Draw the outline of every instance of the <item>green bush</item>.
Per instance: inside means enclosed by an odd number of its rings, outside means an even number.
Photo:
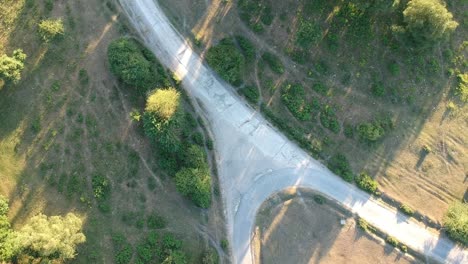
[[[344,127],[344,135],[348,138],[354,138],[354,130],[355,130],[354,126],[353,126],[349,124],[345,124]]]
[[[354,178],[349,162],[346,157],[342,154],[336,154],[329,160],[328,165],[329,169],[336,174],[342,177],[345,181],[352,182]]]
[[[122,38],[114,41],[108,46],[108,58],[111,71],[121,80],[126,84],[145,91],[149,89],[154,88],[157,83],[157,76],[153,63],[144,55],[149,52],[144,53],[144,48],[134,40],[126,38]]]
[[[400,244],[400,248],[402,252],[407,253],[408,251],[408,249],[406,245],[402,244]]]
[[[192,137],[192,141],[196,144],[200,146],[203,146],[204,144],[204,138],[202,133],[198,131],[197,131],[193,133],[191,139]]]
[[[242,83],[242,78],[244,73],[245,65],[245,58],[239,51],[236,47],[231,39],[222,39],[218,45],[209,48],[206,56],[206,60],[209,65],[225,80],[229,83],[233,85],[238,86]]]
[[[410,0],[408,3],[406,8],[403,12],[403,17],[406,24],[407,31],[408,31],[416,42],[431,42],[443,38],[452,32],[457,28],[458,24],[457,22],[453,20],[453,15],[447,10],[443,1],[437,0]]]
[[[313,44],[320,40],[322,34],[321,31],[320,27],[312,21],[306,20],[301,17],[300,16],[298,25],[298,29],[296,33],[296,43],[300,46],[304,48],[308,48]]]
[[[0,216],[4,216],[7,215],[8,211],[9,211],[9,207],[8,200],[6,198],[1,195],[0,196]]]
[[[269,52],[265,52],[262,56],[262,60],[264,60],[268,65],[272,71],[278,74],[280,74],[284,73],[284,67],[280,59],[275,55]]]
[[[238,3],[239,16],[253,31],[257,32],[262,32],[264,28],[262,24],[269,25],[272,23],[274,17],[271,12],[271,8],[268,4],[264,3],[259,3],[258,0],[239,0]]]
[[[320,94],[325,95],[326,95],[326,94],[328,90],[326,86],[324,84],[320,83],[317,83],[312,86],[313,90]]]
[[[311,107],[307,103],[305,99],[305,92],[303,87],[299,84],[289,84],[284,87],[282,95],[282,100],[291,113],[299,120],[306,121],[311,119]]]
[[[4,79],[6,81],[18,82],[21,78],[21,73],[24,68],[24,63],[27,57],[22,49],[18,49],[13,52],[12,58],[4,54],[0,56],[0,79]]]
[[[61,36],[63,36],[65,31],[63,23],[61,19],[49,19],[45,20],[42,20],[38,25],[38,31],[40,36],[43,41],[48,42],[49,42],[60,37]]]
[[[253,86],[247,86],[239,90],[240,94],[242,94],[247,100],[253,104],[257,104],[260,96],[257,88]]]
[[[216,251],[215,251],[211,249],[204,252],[204,253],[202,257],[202,264],[218,264],[219,262],[219,257]]]
[[[210,174],[208,168],[183,168],[178,172],[176,174],[175,179],[177,190],[183,195],[188,197],[198,206],[202,208],[208,208],[211,203],[211,181]]]
[[[324,204],[325,202],[325,198],[323,196],[319,195],[314,195],[313,198],[316,203],[320,204]]]
[[[374,96],[381,97],[385,95],[385,88],[383,84],[384,83],[379,82],[372,84],[372,93]]]
[[[335,109],[329,105],[325,105],[322,110],[320,114],[320,120],[322,125],[326,128],[330,130],[335,133],[339,133],[341,128],[336,116]]]
[[[357,130],[360,137],[362,139],[369,142],[374,142],[380,139],[385,135],[385,131],[384,129],[379,123],[375,122],[366,122],[359,125],[358,126]]]
[[[357,186],[367,192],[372,193],[370,194],[375,194],[377,191],[378,186],[377,182],[368,175],[365,173],[360,173],[362,174],[358,175],[355,179]]]
[[[234,37],[244,55],[247,61],[251,62],[252,61],[255,59],[256,53],[255,47],[251,41],[245,37],[239,35]]]
[[[161,229],[166,227],[167,223],[167,222],[163,217],[156,213],[153,213],[147,217],[147,221],[146,221],[148,229]]]
[[[401,204],[399,208],[403,213],[409,216],[412,216],[414,214],[414,210],[412,208],[405,204]]]
[[[222,239],[220,244],[222,249],[226,252],[227,252],[229,244],[228,240],[226,239]]]
[[[133,249],[131,245],[123,234],[114,234],[112,237],[112,241],[114,246],[115,256],[115,260],[117,264],[129,264],[133,255]]]
[[[363,218],[359,218],[357,223],[358,227],[367,232],[369,231],[370,227],[369,223],[365,220]]]
[[[395,238],[391,236],[387,236],[386,240],[387,242],[388,243],[393,246],[396,247],[399,245],[399,241]]]
[[[468,204],[460,202],[454,202],[449,208],[444,218],[444,225],[446,229],[449,236],[453,239],[462,243],[463,245],[468,246]]]
[[[459,97],[462,102],[468,102],[468,73],[464,73],[462,74],[458,74],[457,77],[457,81],[458,83],[455,90],[455,94]]]
[[[398,64],[399,63],[393,62],[389,64],[388,63],[388,68],[390,72],[393,76],[395,76],[399,75],[400,72],[400,68]]]

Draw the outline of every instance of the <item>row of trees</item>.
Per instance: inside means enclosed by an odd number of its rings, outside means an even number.
[[[7,200],[0,196],[0,261],[11,261],[21,259],[35,259],[48,260],[59,259],[63,260],[73,258],[76,254],[76,246],[86,240],[85,235],[81,232],[82,226],[82,220],[71,212],[64,217],[60,216],[54,216],[48,217],[42,214],[37,215],[28,220],[26,224],[18,230],[13,230],[8,220],[7,215],[9,208]]]

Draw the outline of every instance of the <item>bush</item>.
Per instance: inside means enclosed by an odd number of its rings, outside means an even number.
[[[383,83],[379,82],[378,83],[374,83],[371,90],[373,95],[379,97],[381,97],[385,95],[385,89]]]
[[[408,249],[406,245],[402,244],[400,244],[400,248],[402,252],[407,253],[408,251]]]
[[[313,44],[320,40],[321,36],[321,30],[319,26],[312,21],[306,20],[301,17],[300,19],[299,17],[299,22],[298,29],[296,33],[296,43],[300,46],[304,48],[308,48]]]
[[[330,130],[335,133],[339,133],[340,131],[340,125],[338,122],[334,108],[328,105],[325,105],[322,110],[320,114],[320,120],[322,125],[326,128]]]
[[[356,183],[358,187],[369,193],[374,194],[377,192],[378,185],[377,182],[368,175],[365,173],[361,173],[360,175],[355,178]]]
[[[229,244],[227,239],[222,239],[220,244],[222,249],[226,252],[228,249]]]
[[[312,86],[313,90],[320,94],[325,95],[326,95],[326,94],[328,90],[326,86],[324,84],[320,83],[317,83]]]
[[[263,24],[270,25],[274,17],[271,13],[271,7],[264,3],[259,3],[258,0],[238,0],[239,15],[242,20],[255,32],[262,32],[264,27],[263,28]]]
[[[299,120],[306,121],[311,119],[311,107],[306,103],[305,98],[305,92],[303,87],[299,84],[287,84],[283,90],[282,96],[282,100],[291,113]]]
[[[358,227],[367,232],[369,231],[370,227],[369,223],[365,220],[363,218],[359,218],[357,223]]]
[[[422,151],[426,154],[430,154],[432,151],[431,147],[428,145],[424,145],[422,149]]]
[[[0,195],[0,216],[4,216],[7,215],[7,214],[9,210],[8,200],[4,197]]]
[[[201,132],[197,131],[196,132],[195,131],[193,135],[192,133],[192,141],[196,144],[200,146],[203,146],[204,145],[204,141],[203,134]]]
[[[403,213],[409,216],[412,216],[414,214],[414,210],[412,208],[405,204],[401,204],[399,208]]]
[[[439,0],[410,0],[407,6],[403,13],[404,20],[408,31],[416,42],[431,42],[440,39],[454,31],[459,24],[453,20],[453,15],[445,8],[445,3]]]
[[[204,253],[202,259],[202,264],[218,264],[219,262],[219,257],[215,250],[210,249],[205,252]]]
[[[468,73],[464,73],[462,74],[458,74],[457,77],[457,81],[458,83],[455,90],[455,94],[459,97],[462,102],[468,102]]]
[[[166,227],[167,223],[165,219],[163,217],[156,213],[153,213],[147,217],[147,222],[146,220],[147,226],[148,228],[153,229],[161,229]]]
[[[387,242],[388,243],[393,246],[396,247],[399,245],[399,241],[395,238],[391,236],[387,236],[386,240]]]
[[[247,86],[239,90],[240,94],[242,94],[247,100],[253,104],[257,104],[260,96],[257,88],[253,86]]]
[[[324,204],[325,202],[325,198],[323,196],[319,195],[314,195],[313,198],[316,203],[320,204]]]
[[[39,25],[38,31],[40,36],[43,41],[48,42],[58,38],[58,37],[63,36],[65,31],[63,23],[61,19],[46,19],[48,20],[43,20],[39,23],[38,27]]]
[[[150,56],[148,56],[149,52],[134,40],[126,38],[122,38],[114,41],[108,46],[108,58],[111,70],[123,83],[141,90],[145,91],[156,86],[158,78],[157,74]],[[164,73],[158,70],[159,75],[166,79],[166,77]]]
[[[444,225],[446,229],[449,236],[453,239],[460,242],[466,246],[468,246],[468,204],[460,202],[454,202],[449,208],[444,218]]]
[[[280,74],[284,73],[284,67],[282,63],[279,58],[275,55],[269,52],[265,52],[262,56],[262,58],[268,65],[272,71],[278,74]]]
[[[353,126],[349,124],[345,124],[344,127],[344,135],[348,138],[353,138],[354,136],[354,126]]]
[[[238,50],[231,39],[222,39],[218,45],[209,48],[206,56],[206,60],[209,65],[225,80],[229,83],[233,85],[238,86],[242,83],[242,78],[244,73],[245,63],[245,58]]]
[[[367,122],[360,124],[357,129],[360,137],[362,139],[369,142],[374,142],[378,140],[384,136],[385,134],[385,129],[376,122]]]
[[[177,190],[183,195],[188,197],[198,206],[202,208],[208,208],[211,203],[211,180],[208,168],[184,168],[176,173],[175,179]]]
[[[255,59],[256,52],[255,47],[252,42],[248,39],[244,37],[239,35],[240,36],[235,36],[235,39],[244,55],[247,61],[251,62],[252,61]]]
[[[329,160],[328,165],[331,171],[338,175],[342,177],[345,181],[352,182],[354,177],[349,163],[346,157],[342,154],[336,154]]]
[[[11,57],[10,57],[6,55],[5,54],[0,56],[0,78],[5,80],[6,81],[11,81],[16,82],[20,80],[21,78],[21,73],[24,68],[24,62],[27,56],[25,55],[21,49],[18,49],[13,52],[13,56]]]

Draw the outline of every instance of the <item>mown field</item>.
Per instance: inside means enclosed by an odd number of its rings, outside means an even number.
[[[83,218],[86,242],[78,246],[76,258],[71,262],[82,263],[149,263],[170,256],[174,262],[182,253],[188,263],[201,263],[207,252],[218,252],[224,262],[228,257],[221,248],[220,242],[225,239],[222,212],[214,177],[211,204],[202,204],[209,209],[201,209],[178,192],[170,171],[162,166],[158,150],[144,132],[141,116],[145,107],[146,93],[118,80],[110,71],[107,53],[109,44],[121,36],[134,36],[114,1],[82,0],[78,1],[26,0],[1,0],[0,5],[0,55],[9,54],[20,47],[27,56],[19,82],[2,82],[0,89],[0,193],[11,201],[8,218],[16,230],[36,214],[61,215],[72,212]],[[211,159],[209,138],[204,135],[203,123],[194,112],[184,96],[181,100],[183,112],[190,116],[190,131],[184,134],[184,144],[200,144]],[[61,37],[47,42],[43,41],[38,33],[38,23],[47,18],[62,19],[65,31]],[[163,74],[154,74],[155,78],[172,76],[162,68],[158,68]]]
[[[467,188],[466,167],[467,115],[465,98],[457,92],[460,82],[459,75],[466,72],[467,1],[447,1],[447,8],[459,25],[449,37],[433,42],[416,42],[408,32],[402,15],[409,1],[390,2],[382,1],[277,1],[263,0],[211,1],[208,5],[203,1],[169,1],[160,0],[161,4],[181,31],[193,41],[195,47],[220,76],[235,86],[241,94],[290,137],[346,180],[351,181],[363,171],[378,182],[378,191],[440,222],[451,202],[462,200]],[[225,63],[218,63],[220,57],[226,57]]]

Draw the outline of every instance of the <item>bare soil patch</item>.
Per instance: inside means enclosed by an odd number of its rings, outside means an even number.
[[[331,201],[327,201],[323,204],[318,204],[313,198],[313,193],[309,192],[298,196],[291,196],[286,193],[276,195],[264,203],[258,212],[256,228],[256,255],[261,259],[260,263],[367,263],[423,263],[410,256],[404,254],[377,238],[368,234],[357,227],[354,218],[348,214]],[[347,223],[342,226],[339,221],[344,219]]]

